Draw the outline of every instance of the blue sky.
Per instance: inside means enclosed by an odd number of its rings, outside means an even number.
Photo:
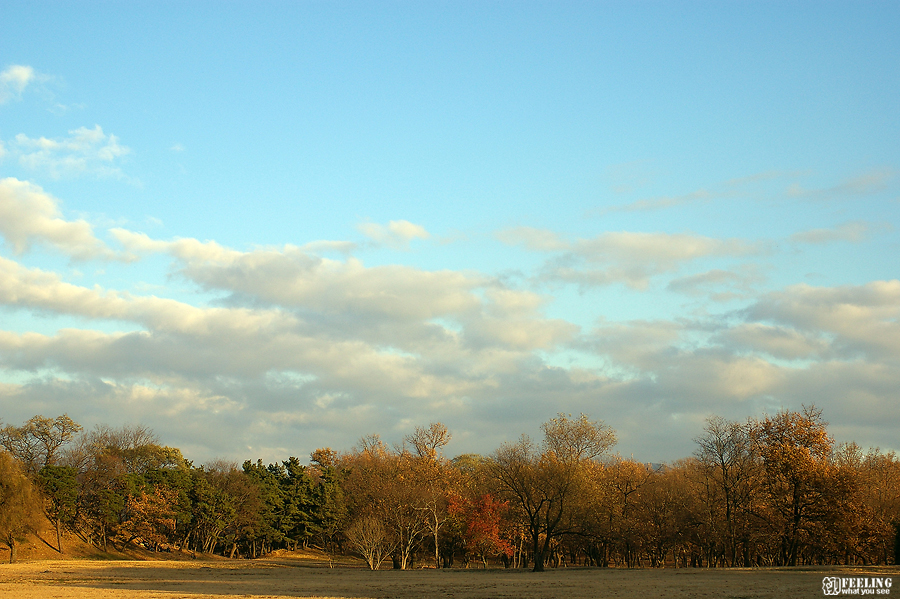
[[[900,144],[900,8],[894,3],[624,3],[64,3],[4,2],[0,32],[0,418],[9,423],[66,412],[84,425],[144,423],[195,460],[300,457],[323,445],[345,449],[374,431],[394,443],[417,426],[439,419],[455,433],[451,452],[488,452],[563,411],[602,419],[619,432],[618,452],[654,462],[686,457],[709,414],[741,419],[812,403],[822,407],[837,440],[897,450],[900,424],[900,283],[897,272]]]

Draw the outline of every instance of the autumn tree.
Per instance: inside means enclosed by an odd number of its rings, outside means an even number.
[[[366,517],[376,518],[391,537],[393,552],[391,556],[395,569],[408,569],[425,534],[429,532],[429,473],[418,456],[405,445],[392,450],[375,434],[362,438],[357,447],[343,458],[343,466],[348,473],[344,480],[345,493],[349,500],[349,517],[351,521]]]
[[[24,472],[22,465],[7,452],[0,451],[0,540],[10,549],[10,563],[14,563],[17,558],[18,543],[25,533],[35,529],[39,512],[38,502],[31,482]]]
[[[91,543],[106,550],[109,541],[124,538],[119,528],[130,519],[129,501],[143,492],[146,486],[146,476],[151,472],[170,469],[187,469],[190,465],[176,448],[160,446],[157,437],[149,428],[139,425],[130,425],[117,428],[101,425],[80,437],[66,453],[66,463],[78,471],[79,496],[77,530]],[[153,494],[153,489],[146,489],[149,493]]]
[[[503,535],[502,527],[503,517],[508,508],[508,501],[496,501],[490,494],[485,494],[473,499],[457,495],[451,501],[449,507],[449,513],[460,517],[464,525],[464,530],[463,534],[466,550],[480,559],[484,568],[487,567],[487,557],[491,555],[512,555],[514,548],[507,538]]]
[[[752,423],[732,422],[716,415],[707,419],[702,436],[695,439],[698,447],[694,454],[698,461],[704,481],[708,484],[709,507],[713,513],[721,511],[724,521],[725,544],[730,564],[733,568],[740,563],[746,567],[750,566],[749,535],[750,519],[752,515],[753,496],[759,482],[759,466],[752,435]]]
[[[581,545],[586,558],[591,565],[609,567],[612,547],[616,539],[617,518],[608,469],[604,463],[596,461],[587,465],[585,476],[584,489],[579,500],[583,503],[581,510],[582,526]]]
[[[408,569],[412,564],[412,560],[423,539],[430,529],[431,518],[438,508],[435,502],[440,500],[435,496],[431,464],[421,462],[411,453],[402,448],[389,457],[383,488],[382,518],[390,532],[394,533],[396,540],[396,556],[395,568]]]
[[[385,508],[384,504],[389,475],[390,450],[377,434],[362,438],[354,449],[336,458],[339,466],[346,474],[342,479],[343,492],[347,500],[347,519],[352,522],[364,516],[371,516],[379,520]]]
[[[97,425],[85,438],[86,448],[82,449],[89,461],[91,457],[101,454],[108,456],[120,464],[123,471],[129,474],[140,474],[152,469],[186,467],[186,462],[179,449],[160,445],[157,435],[148,427],[141,425],[126,425],[116,429],[105,425]]]
[[[648,465],[637,462],[632,459],[624,459],[617,456],[607,470],[614,510],[619,549],[627,566],[636,567],[641,546],[639,526],[641,522],[641,515],[639,511],[639,495],[643,488],[650,482],[654,472]]]
[[[482,496],[489,495],[495,499],[499,498],[497,486],[493,472],[493,460],[489,457],[470,453],[456,456],[450,461],[447,473],[448,510],[441,540],[441,564],[444,568],[453,566],[456,553],[467,550],[467,525],[464,512],[459,509],[460,505],[475,502]],[[524,537],[524,530],[517,516],[511,514],[508,508],[504,511],[503,530],[508,536],[516,536],[517,542],[514,548],[513,556],[516,568],[522,554],[520,537]]]
[[[495,452],[492,461],[492,472],[503,495],[522,514],[530,533],[535,573],[543,571],[545,560],[554,541],[577,525],[572,508],[578,504],[576,500],[586,480],[586,465],[606,452],[616,441],[615,433],[605,423],[590,421],[584,413],[577,419],[561,414],[542,425],[545,441],[538,447],[524,434],[517,443],[507,443]]]
[[[440,531],[450,516],[448,509],[449,501],[455,485],[455,472],[440,451],[451,441],[451,435],[447,427],[438,422],[430,424],[428,428],[417,427],[412,435],[407,436],[407,441],[416,449],[413,467],[420,483],[424,501],[424,508],[427,513],[427,525],[433,539],[435,567],[441,567],[440,548]]]
[[[167,545],[171,547],[184,547],[186,539],[190,531],[192,508],[190,498],[190,493],[193,486],[192,472],[196,469],[187,461],[180,465],[148,469],[139,477],[143,482],[143,489],[136,485],[133,494],[148,493],[155,493],[157,488],[167,495],[169,504],[174,522],[174,529],[168,532]]]
[[[821,410],[809,405],[799,412],[783,411],[772,417],[767,417],[758,423],[754,435],[757,449],[762,459],[765,472],[762,482],[767,498],[768,517],[781,541],[781,564],[797,566],[801,548],[815,537],[813,524],[827,516],[831,508],[830,502],[836,496],[829,492],[835,480],[830,462],[834,442],[828,434]]]
[[[840,494],[833,499],[834,507],[840,512],[830,517],[823,524],[830,542],[821,548],[831,552],[830,558],[847,564],[890,563],[895,560],[896,550],[891,551],[900,531],[900,463],[893,452],[883,453],[878,449],[871,449],[866,452],[854,442],[842,443],[835,451],[833,460],[837,484],[830,485],[832,494]]]
[[[860,464],[862,499],[867,509],[871,513],[873,534],[865,555],[859,556],[871,563],[900,563],[900,460],[894,451],[886,452],[874,448],[865,453]]]
[[[176,509],[177,501],[175,497],[176,491],[163,486],[157,486],[150,491],[145,490],[129,495],[126,500],[125,510],[127,514],[125,521],[118,527],[117,535],[125,543],[137,544],[155,551],[172,540],[176,531]]]
[[[704,507],[697,485],[698,471],[705,469],[696,458],[685,458],[666,465],[663,471],[658,473],[657,481],[662,485],[654,485],[644,496],[645,509],[650,509],[654,503],[659,506],[659,511],[664,512],[668,511],[670,520],[667,525],[671,536],[669,540],[672,559],[675,565],[687,566],[691,557],[699,553],[698,549],[702,544],[700,540],[710,532],[702,527]],[[672,503],[660,502],[660,490],[662,486],[664,496],[669,495],[665,500]],[[648,520],[655,521],[652,510]]]
[[[669,553],[682,538],[686,504],[684,494],[685,488],[681,479],[679,470],[667,466],[661,465],[649,468],[652,474],[647,483],[639,492],[637,510],[640,520],[638,529],[643,552],[649,560],[652,567],[663,567]]]

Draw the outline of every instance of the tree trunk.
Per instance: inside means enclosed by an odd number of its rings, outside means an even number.
[[[10,551],[10,558],[9,563],[13,564],[16,560],[17,554],[17,546],[15,537],[11,534],[7,534],[3,540],[4,543],[9,547]]]
[[[895,530],[894,548],[894,552],[893,565],[900,565],[900,522],[894,524]]]
[[[63,552],[61,544],[61,522],[59,517],[57,517],[55,523],[57,537],[58,551],[61,555]]]
[[[536,529],[532,531],[533,543],[533,556],[534,566],[532,570],[534,572],[544,572],[544,549],[540,543],[539,534]]]
[[[435,555],[435,567],[439,569],[441,567],[439,547],[439,527],[436,525],[433,531],[434,533]],[[437,518],[434,519],[437,521]]]

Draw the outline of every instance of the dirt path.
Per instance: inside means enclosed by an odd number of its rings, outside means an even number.
[[[705,570],[683,569],[648,570],[590,569],[558,569],[539,574],[518,570],[368,571],[363,569],[310,567],[291,560],[274,560],[212,562],[46,561],[0,566],[0,599],[145,599],[254,597],[259,598],[317,598],[378,599],[383,598],[410,599],[424,597],[472,599],[478,598],[569,599],[608,597],[625,599],[670,598],[688,598],[823,597],[822,582],[824,576],[890,576],[900,584],[900,567],[864,569],[835,568],[747,570]]]

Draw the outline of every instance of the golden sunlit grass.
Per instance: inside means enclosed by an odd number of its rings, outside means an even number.
[[[615,597],[623,599],[710,597],[821,597],[823,576],[880,575],[900,580],[900,568],[888,567],[859,569],[840,567],[760,569],[624,569],[562,568],[538,574],[523,570],[479,569],[383,571],[373,572],[346,563],[332,569],[322,555],[285,554],[258,560],[116,561],[74,560],[47,560],[0,566],[0,599],[43,599],[50,596],[61,599],[142,599],[262,597],[269,598],[386,598],[411,599],[420,597],[499,598],[562,598]]]

